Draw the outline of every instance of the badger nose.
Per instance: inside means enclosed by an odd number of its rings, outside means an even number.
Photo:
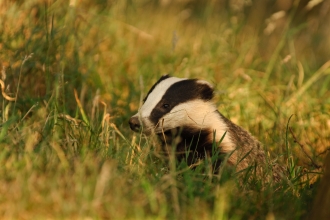
[[[140,127],[140,122],[138,118],[139,117],[134,116],[130,118],[129,122],[130,128],[134,131],[139,131],[139,130],[141,126]]]

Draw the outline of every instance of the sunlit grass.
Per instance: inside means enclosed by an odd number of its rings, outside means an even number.
[[[262,31],[252,30],[250,20],[245,22],[247,15],[237,9],[216,7],[211,1],[204,7],[183,4],[159,5],[142,1],[122,1],[111,4],[101,1],[90,3],[83,1],[67,1],[45,2],[38,0],[31,0],[20,3],[2,2],[0,6],[0,54],[1,78],[5,85],[1,106],[0,157],[0,219],[226,219],[298,219],[306,216],[310,210],[316,187],[315,183],[325,154],[329,148],[330,124],[329,64],[316,42],[302,39],[314,39],[315,34],[307,20],[305,26],[296,25],[295,20],[288,27],[285,18],[276,24],[281,33],[266,34]],[[221,174],[213,175],[209,170],[209,161],[204,161],[194,169],[189,169],[186,164],[179,164],[173,159],[169,162],[158,154],[159,144],[155,138],[131,132],[127,123],[130,116],[138,110],[141,98],[158,78],[166,73],[181,77],[202,78],[215,84],[218,109],[226,116],[252,133],[263,143],[270,156],[287,169],[288,175],[279,183],[268,182],[258,176],[242,179],[236,177],[225,167]],[[304,27],[309,31],[300,31]]]

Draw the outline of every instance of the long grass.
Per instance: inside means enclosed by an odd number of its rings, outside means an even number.
[[[228,4],[224,1],[206,1],[201,5],[198,0],[187,3],[166,1],[52,1],[30,0],[21,2],[1,1],[0,6],[0,54],[1,78],[5,85],[1,106],[0,157],[0,219],[300,219],[306,217],[310,211],[317,187],[317,179],[322,171],[322,161],[329,148],[330,126],[330,89],[329,63],[326,58],[329,52],[319,45],[319,38],[328,34],[324,19],[329,19],[327,13],[313,14],[306,20],[300,15],[320,8],[302,10],[300,5],[292,4],[283,17],[268,19],[272,14],[267,5],[252,2],[252,5]],[[218,108],[223,114],[252,133],[262,142],[269,155],[269,164],[274,160],[286,168],[288,174],[277,184],[251,173],[242,180],[224,165],[220,173],[213,175],[208,159],[192,169],[174,159],[166,160],[159,153],[159,144],[156,138],[134,133],[129,129],[128,120],[139,108],[141,99],[158,77],[166,73],[181,77],[200,78],[210,81],[215,85]],[[263,31],[271,21],[276,26],[272,32]],[[328,46],[330,41],[324,37],[323,44]],[[260,8],[266,13],[260,14]]]

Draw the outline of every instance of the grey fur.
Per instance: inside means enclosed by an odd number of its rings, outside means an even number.
[[[269,160],[267,163],[265,152],[262,143],[258,141],[255,137],[241,127],[235,124],[220,113],[221,116],[229,128],[228,131],[231,135],[233,141],[237,147],[235,152],[231,156],[228,160],[228,163],[237,167],[237,171],[239,171],[247,168],[250,166],[256,165],[256,171],[258,175],[264,175],[267,171],[263,169],[268,169],[268,172],[272,173],[273,179],[276,182],[280,181],[284,174],[284,168],[278,164]],[[243,161],[241,159],[244,157]],[[267,174],[266,179],[268,175]]]

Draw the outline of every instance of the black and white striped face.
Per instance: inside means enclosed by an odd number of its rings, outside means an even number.
[[[171,77],[167,75],[160,78],[152,87],[144,100],[144,102],[138,113],[131,117],[129,123],[132,130],[137,131],[141,129],[143,133],[148,134],[153,133],[161,133],[171,129],[181,127],[196,128],[201,129],[212,124],[212,115],[216,110],[215,106],[210,102],[213,96],[213,87],[207,82],[202,80]]]

